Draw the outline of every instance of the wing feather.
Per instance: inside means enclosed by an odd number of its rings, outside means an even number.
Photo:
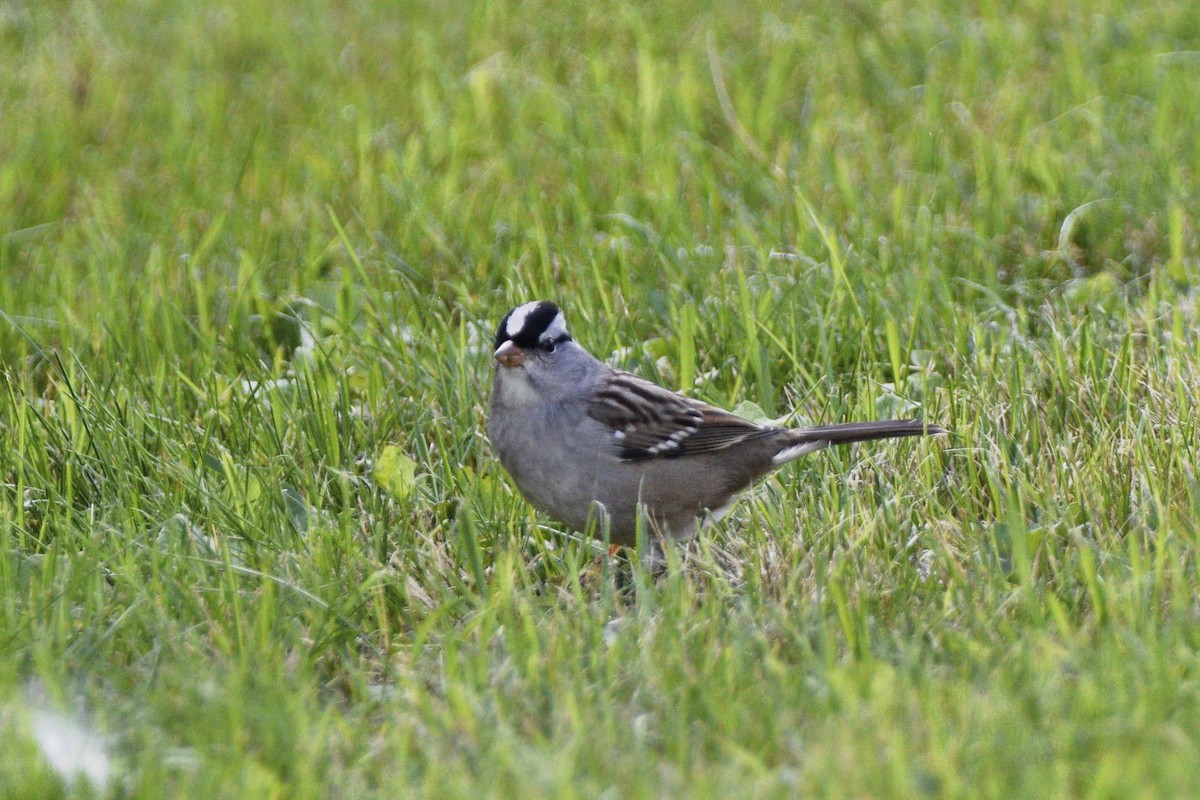
[[[748,439],[770,434],[774,429],[756,424],[713,406],[687,398],[626,372],[615,371],[603,387],[596,392],[587,411],[589,415],[609,428],[613,436],[613,446],[620,458],[627,460],[666,458],[717,451]]]

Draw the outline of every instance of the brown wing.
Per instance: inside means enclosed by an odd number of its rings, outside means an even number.
[[[612,430],[614,449],[622,459],[635,460],[672,457],[716,451],[755,437],[769,434],[771,430],[712,406],[686,398],[629,373],[616,371],[596,394],[589,406],[587,414]]]

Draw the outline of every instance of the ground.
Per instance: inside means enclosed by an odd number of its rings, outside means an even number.
[[[0,4],[0,728],[2,797],[712,797],[1159,798],[1200,796],[1200,603],[1197,596],[1200,208],[1200,6],[1190,0],[1070,3],[465,2],[14,2]],[[948,438],[862,445],[813,455],[771,477],[656,579],[564,534],[523,502],[489,450],[484,431],[493,328],[509,306],[544,297],[562,305],[581,344],[614,364],[721,406],[794,423],[918,416],[949,427]]]

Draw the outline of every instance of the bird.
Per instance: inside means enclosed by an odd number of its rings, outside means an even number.
[[[616,546],[635,546],[640,527],[657,544],[690,540],[702,526],[722,518],[740,494],[776,468],[826,447],[856,442],[947,433],[943,427],[912,418],[788,428],[751,421],[709,404],[682,395],[598,360],[570,337],[563,312],[553,301],[537,300],[514,307],[502,319],[495,334],[494,369],[486,428],[494,452],[520,492],[533,506],[574,531],[589,533]]]

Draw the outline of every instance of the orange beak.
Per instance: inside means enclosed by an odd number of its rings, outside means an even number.
[[[494,352],[494,357],[497,363],[504,367],[514,367],[519,366],[524,363],[525,357],[525,352],[510,340],[505,342]]]

